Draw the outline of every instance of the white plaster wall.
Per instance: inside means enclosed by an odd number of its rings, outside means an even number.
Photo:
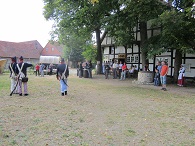
[[[115,54],[124,53],[125,53],[125,48],[122,46],[118,46],[116,47],[115,48]]]
[[[111,44],[111,38],[109,37],[107,37],[107,44]]]
[[[106,41],[107,37],[106,36],[101,44],[103,45],[106,45]]]
[[[195,54],[186,54],[186,57],[195,57]],[[194,62],[195,64],[195,60],[194,58]],[[194,64],[194,66],[195,66],[195,65]]]
[[[137,41],[140,41],[140,32],[137,32]],[[134,35],[135,37],[136,39],[136,35]]]
[[[109,54],[109,47],[104,47],[104,54]]]

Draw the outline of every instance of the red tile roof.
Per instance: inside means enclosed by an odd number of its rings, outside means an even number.
[[[63,46],[56,42],[48,42],[46,46],[44,48],[41,53],[42,56],[61,56],[62,58],[63,54]]]
[[[32,40],[34,41],[20,42],[14,42],[0,41],[0,57],[11,57],[15,56],[18,57],[23,56],[25,58],[39,58],[42,50],[43,50],[43,48],[37,40]]]

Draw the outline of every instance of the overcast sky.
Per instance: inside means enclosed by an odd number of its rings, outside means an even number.
[[[0,25],[0,40],[2,41],[19,42],[35,40],[38,40],[40,44],[44,47],[50,38],[49,32],[52,30],[52,26],[53,22],[49,21],[46,21],[43,15],[42,16],[43,11],[43,7],[44,5],[43,0],[0,0],[0,20],[1,18]]]

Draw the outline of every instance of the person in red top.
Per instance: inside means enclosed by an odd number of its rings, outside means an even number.
[[[35,67],[36,73],[36,77],[38,73],[39,76],[39,69],[40,67],[38,63],[37,63]]]
[[[127,66],[125,62],[124,63],[122,67],[121,78],[120,80],[125,80],[126,78],[126,74]]]
[[[161,91],[162,90],[166,91],[167,90],[166,87],[166,79],[168,72],[168,67],[164,61],[160,64],[162,64],[161,73],[160,71],[160,76],[162,87]]]

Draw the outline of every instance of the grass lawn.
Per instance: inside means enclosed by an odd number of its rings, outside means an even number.
[[[114,80],[113,79],[105,80],[103,75],[95,76],[93,79],[79,78],[74,75],[70,76],[68,82],[69,87],[68,92],[68,96],[61,97],[59,81],[54,76],[36,77],[33,75],[29,75],[29,80],[28,84],[29,96],[19,96],[15,94],[9,97],[10,91],[10,81],[7,74],[0,76],[0,146],[10,146],[14,145],[23,146],[195,146],[195,89],[189,87],[181,88],[174,85],[168,85],[168,91],[161,91],[159,87],[155,87],[151,85],[136,85],[132,84],[132,80],[128,79],[124,81]]]

